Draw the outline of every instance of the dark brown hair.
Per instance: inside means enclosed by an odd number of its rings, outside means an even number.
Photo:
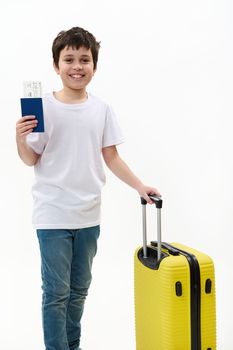
[[[94,68],[95,70],[97,66],[99,47],[100,49],[100,42],[97,42],[95,37],[89,32],[79,27],[74,27],[69,30],[65,31],[61,31],[54,40],[53,42],[52,49],[53,58],[55,66],[58,67],[59,58],[60,56],[60,52],[66,47],[70,47],[78,49],[83,46],[84,47],[91,50],[94,64]]]

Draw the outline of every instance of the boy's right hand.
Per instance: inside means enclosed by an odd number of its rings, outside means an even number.
[[[38,121],[37,121],[35,116],[29,115],[31,116],[25,116],[20,118],[16,123],[16,139],[19,141],[25,141],[27,135],[33,131],[33,127],[34,129],[37,125]]]

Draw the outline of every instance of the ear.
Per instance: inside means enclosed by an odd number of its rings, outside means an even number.
[[[59,74],[59,66],[58,68],[53,60],[53,66],[56,73]]]

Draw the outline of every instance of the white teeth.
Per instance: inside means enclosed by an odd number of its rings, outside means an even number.
[[[76,74],[75,75],[71,75],[72,78],[82,78],[82,75]]]

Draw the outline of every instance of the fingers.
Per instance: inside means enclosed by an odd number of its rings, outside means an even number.
[[[159,197],[161,197],[161,193],[155,188],[148,194],[153,195],[155,195]]]
[[[37,126],[38,122],[35,118],[35,116],[24,116],[17,121],[16,126],[16,136],[19,137],[24,137],[28,134],[33,131],[33,129]]]
[[[140,196],[144,198],[147,202],[149,204],[153,204],[154,202],[150,199],[149,195],[152,194],[152,191],[148,190],[145,188],[146,189],[142,189],[144,190],[139,192]]]
[[[143,189],[143,190],[140,194],[147,202],[149,204],[154,204],[154,201],[151,200],[149,196],[150,195],[155,195],[159,197],[161,197],[161,195],[159,191],[155,188],[145,186]]]
[[[33,115],[27,115],[29,116],[24,116],[19,119],[16,123],[16,125],[21,124],[28,121],[36,120],[36,117]]]
[[[152,201],[147,193],[145,193],[143,197],[144,197],[144,198],[147,202],[148,204],[152,204],[155,202]]]

